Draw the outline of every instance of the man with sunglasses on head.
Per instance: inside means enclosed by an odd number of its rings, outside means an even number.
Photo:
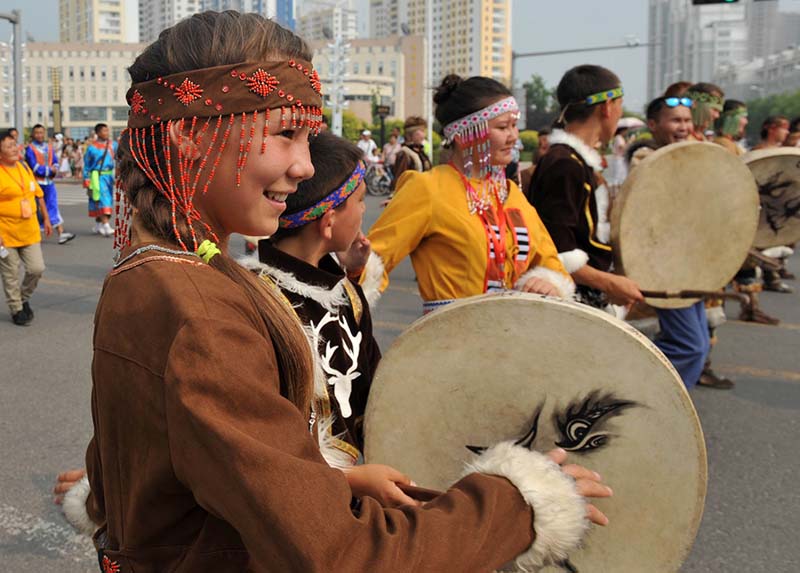
[[[659,320],[660,331],[655,343],[670,360],[680,375],[686,387],[691,388],[700,382],[703,371],[710,349],[710,338],[704,303],[700,301],[687,308],[673,309],[655,309]],[[658,97],[647,106],[647,124],[656,145],[660,147],[689,140],[694,128],[692,117],[693,100],[685,96]],[[728,387],[722,381],[718,388]]]

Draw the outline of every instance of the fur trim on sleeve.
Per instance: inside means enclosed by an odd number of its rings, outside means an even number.
[[[586,501],[577,491],[574,480],[562,472],[559,466],[540,453],[515,445],[511,441],[500,443],[488,449],[466,468],[468,473],[477,472],[505,477],[518,489],[525,500],[533,509],[534,542],[528,550],[516,558],[515,563],[518,571],[537,571],[546,566],[563,562],[573,550],[577,549],[589,528],[589,522],[586,516]]]
[[[772,258],[781,259],[785,259],[793,255],[794,251],[792,248],[785,246],[778,246],[776,247],[772,247],[761,251],[763,255]]]
[[[374,310],[377,303],[381,296],[381,286],[383,281],[385,266],[380,256],[373,251],[369,256],[363,272],[363,279],[361,282],[361,286],[370,308],[370,310]]]
[[[86,504],[90,491],[90,485],[85,475],[81,480],[74,485],[65,495],[62,504],[62,509],[66,519],[78,532],[91,536],[98,527],[90,518],[86,509]]]
[[[575,285],[571,278],[557,271],[541,266],[537,266],[529,270],[519,277],[515,285],[516,290],[520,290],[529,279],[534,278],[540,278],[549,282],[555,286],[559,292],[560,298],[567,300],[573,300],[575,292]]]
[[[572,274],[578,271],[588,263],[589,258],[587,253],[580,249],[575,249],[559,253],[558,256],[568,273]]]

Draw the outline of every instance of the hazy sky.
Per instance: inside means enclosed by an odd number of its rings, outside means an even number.
[[[513,0],[512,44],[515,52],[527,52],[592,47],[624,43],[628,36],[647,42],[647,0]],[[646,102],[646,48],[633,49],[520,59],[517,68],[517,76],[521,82],[534,73],[542,75],[549,86],[556,85],[564,71],[575,65],[590,63],[606,66],[615,71],[622,79],[626,90],[626,108],[639,110]],[[23,10],[23,31],[39,41],[58,41],[58,0],[0,0],[0,13],[19,7]],[[800,0],[780,0],[781,10],[800,11]],[[0,41],[8,41],[11,33],[10,24],[0,20]],[[35,5],[35,12],[30,8]]]

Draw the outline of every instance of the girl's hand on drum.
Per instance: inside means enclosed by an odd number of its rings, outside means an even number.
[[[53,492],[55,495],[54,502],[60,505],[63,501],[64,495],[86,475],[85,469],[78,469],[76,470],[72,470],[61,473],[57,476],[57,482],[54,488]]]
[[[548,296],[559,297],[560,295],[559,291],[553,284],[546,280],[541,278],[533,277],[523,284],[520,290],[524,292],[539,294]]]
[[[546,454],[553,461],[560,465],[563,472],[575,479],[577,491],[582,496],[588,498],[607,498],[613,495],[611,488],[603,484],[601,476],[597,473],[577,464],[570,464],[564,465],[567,458],[567,453],[562,449],[554,449]],[[587,506],[587,516],[593,523],[603,526],[607,525],[609,522],[608,518],[598,509],[590,503]]]
[[[354,497],[371,497],[377,500],[385,507],[397,507],[407,505],[422,505],[419,501],[415,500],[404,493],[396,484],[413,485],[409,477],[389,466],[378,464],[366,464],[342,469],[351,488]]]

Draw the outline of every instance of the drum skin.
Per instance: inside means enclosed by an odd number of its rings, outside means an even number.
[[[761,209],[759,223],[753,246],[759,249],[792,244],[800,240],[800,148],[780,148],[753,151],[745,155],[743,159],[755,178],[758,188]]]
[[[747,257],[758,223],[759,200],[754,178],[741,160],[720,146],[712,143],[683,142],[660,148],[632,170],[613,206],[610,218],[616,269],[636,282],[641,290],[662,291],[700,290],[711,291],[721,289],[731,280]],[[648,304],[661,308],[678,308],[692,306],[698,299],[647,299]]]
[[[464,474],[465,465],[477,455],[467,447],[480,448],[511,439],[543,453],[559,446],[569,450],[569,460],[599,472],[614,491],[614,498],[594,501],[610,520],[608,527],[592,527],[583,549],[569,557],[579,571],[597,573],[676,572],[690,550],[702,517],[707,481],[707,459],[702,430],[688,393],[669,362],[648,339],[621,321],[588,306],[522,293],[506,293],[459,300],[420,319],[398,338],[381,361],[373,382],[365,418],[366,462],[390,464],[411,477],[419,486],[444,491]]]

